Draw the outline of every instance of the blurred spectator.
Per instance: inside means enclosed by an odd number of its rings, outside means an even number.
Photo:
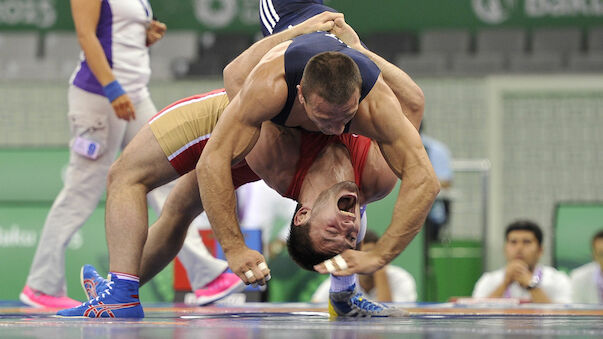
[[[515,298],[540,303],[571,303],[571,285],[568,276],[552,267],[538,264],[543,251],[542,244],[543,235],[540,227],[532,221],[520,220],[510,224],[507,228],[505,234],[505,255],[508,263],[505,268],[483,274],[476,284],[473,293],[473,298]]]
[[[423,144],[437,176],[440,182],[441,187],[440,192],[433,205],[426,219],[425,226],[426,237],[429,242],[437,242],[441,241],[440,234],[441,229],[448,224],[450,213],[450,200],[447,196],[452,184],[453,176],[453,171],[451,165],[451,153],[448,147],[443,143],[423,133],[425,123],[423,121],[419,130]]]
[[[416,285],[414,278],[408,272],[401,268],[393,265],[388,265],[372,274],[366,275],[358,275],[358,290],[370,298],[379,302],[415,302],[417,298]],[[317,289],[312,298],[312,302],[328,302],[329,294],[330,279],[326,279]],[[379,239],[375,232],[367,229],[362,245],[362,251],[369,251],[373,249]]]
[[[570,276],[572,285],[572,298],[574,303],[603,303],[603,228],[593,236],[591,245],[592,247],[593,261],[577,268],[572,271]]]

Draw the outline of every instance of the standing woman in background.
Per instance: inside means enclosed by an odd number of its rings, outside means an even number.
[[[72,14],[79,43],[83,53],[81,60],[71,78],[68,94],[69,118],[71,135],[70,148],[70,159],[63,188],[55,200],[47,217],[26,284],[20,296],[21,301],[31,306],[62,308],[77,306],[80,302],[67,297],[65,275],[65,250],[71,238],[94,211],[105,189],[107,173],[118,152],[157,111],[151,99],[147,86],[151,74],[148,47],[162,38],[166,30],[166,25],[153,19],[152,9],[147,0],[71,0]]]

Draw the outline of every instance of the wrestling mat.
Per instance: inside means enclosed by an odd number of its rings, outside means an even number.
[[[120,319],[102,319],[58,318],[54,316],[55,310],[43,310],[26,307],[18,302],[0,302],[0,338],[200,338],[399,338],[463,338],[486,337],[506,338],[563,337],[594,337],[603,338],[603,305],[488,304],[438,303],[418,303],[390,304],[410,311],[410,315],[404,318],[330,319],[325,304],[293,303],[247,303],[239,305],[224,304],[204,307],[194,307],[181,304],[144,304],[146,318],[140,320]]]

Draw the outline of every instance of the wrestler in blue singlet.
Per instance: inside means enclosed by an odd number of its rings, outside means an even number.
[[[359,67],[362,79],[362,84],[360,102],[370,92],[380,73],[379,68],[366,56],[351,48],[331,34],[324,32],[316,32],[295,38],[285,53],[285,75],[288,88],[288,95],[286,103],[282,111],[270,121],[280,125],[284,125],[289,115],[297,94],[296,86],[300,83],[304,68],[310,58],[317,54],[327,51],[334,51],[341,52],[351,57]],[[324,5],[322,0],[260,0],[259,12],[260,24],[264,36],[277,33],[289,27],[300,23],[316,15],[326,11],[338,13],[339,11]],[[361,227],[357,239],[357,243],[361,242],[366,231],[366,205],[362,205],[361,210]],[[350,122],[345,127],[344,133],[349,130]]]

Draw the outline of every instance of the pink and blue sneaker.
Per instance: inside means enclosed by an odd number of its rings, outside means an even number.
[[[110,273],[110,279],[106,289],[102,291],[95,289],[98,296],[76,307],[60,310],[56,315],[67,317],[113,318],[144,318],[144,312],[140,302],[138,293],[139,287],[138,277],[121,273]]]
[[[24,303],[30,306],[40,308],[64,308],[73,307],[80,304],[81,302],[70,298],[66,296],[56,296],[50,295],[34,289],[26,285],[20,294],[19,299]]]
[[[244,290],[245,286],[244,282],[234,273],[222,273],[215,279],[202,288],[195,290],[197,305],[202,306],[214,302],[227,296],[232,293],[235,293]]]

